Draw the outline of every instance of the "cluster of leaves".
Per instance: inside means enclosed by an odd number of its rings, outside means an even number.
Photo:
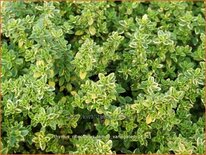
[[[82,154],[140,153],[174,153],[179,154],[204,153],[204,114],[205,108],[204,104],[205,36],[204,2],[89,2],[20,2],[2,2],[2,73],[1,77],[2,81],[2,144],[3,148],[2,153],[66,153]],[[96,116],[89,120],[88,115]]]

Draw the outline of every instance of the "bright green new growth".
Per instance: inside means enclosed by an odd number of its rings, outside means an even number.
[[[3,2],[2,7],[2,80],[2,142],[3,148],[2,153],[22,153],[26,154],[61,153],[79,154],[146,153],[204,154],[204,131],[204,114],[205,108],[204,101],[205,57],[205,35],[204,2],[98,2],[94,3],[46,2]]]

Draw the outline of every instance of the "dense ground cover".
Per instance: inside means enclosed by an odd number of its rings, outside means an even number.
[[[2,9],[2,74],[1,78],[2,94],[2,140],[3,148],[2,153],[114,153],[174,153],[178,154],[191,153],[204,153],[204,114],[205,108],[204,104],[205,36],[204,2],[109,2],[87,3],[53,2],[3,2]]]

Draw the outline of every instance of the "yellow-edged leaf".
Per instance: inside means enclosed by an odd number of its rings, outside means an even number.
[[[76,34],[78,36],[83,34],[84,32],[82,30],[78,30],[75,32],[75,36]]]
[[[80,75],[79,73],[81,79],[85,79],[86,75],[86,72],[84,72],[80,71]]]
[[[86,98],[85,103],[89,104],[91,102],[88,98],[87,100]]]
[[[37,60],[36,63],[37,67],[38,66],[44,65],[44,61],[42,60]]]
[[[51,78],[54,77],[54,70],[52,69],[50,70],[49,71],[50,74],[49,75]]]
[[[21,40],[19,40],[18,44],[20,48],[23,46],[24,42]]]
[[[76,94],[77,96],[77,92],[75,91],[71,91],[71,93],[70,91],[71,95],[75,96]]]
[[[88,21],[88,25],[92,25],[94,21],[93,18],[90,18]]]
[[[40,77],[41,75],[41,73],[39,72],[35,72],[33,76],[36,78]]]
[[[91,94],[91,98],[94,99],[98,98],[97,97],[96,94]]]
[[[111,122],[107,119],[105,119],[104,123],[107,127],[110,123]]]
[[[91,35],[95,35],[96,34],[96,30],[95,27],[91,26],[89,27],[89,31]]]
[[[53,81],[49,81],[49,86],[54,87],[55,87],[55,82]]]
[[[146,118],[146,123],[149,124],[152,122],[152,118],[149,114]]]

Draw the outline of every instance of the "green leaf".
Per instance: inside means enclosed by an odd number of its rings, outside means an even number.
[[[127,91],[123,88],[123,87],[119,86],[116,87],[117,93],[123,93]]]
[[[59,86],[63,86],[64,82],[65,82],[65,78],[63,77],[62,76],[59,80]]]
[[[22,135],[22,136],[26,136],[29,132],[28,130],[23,130],[21,131]]]

